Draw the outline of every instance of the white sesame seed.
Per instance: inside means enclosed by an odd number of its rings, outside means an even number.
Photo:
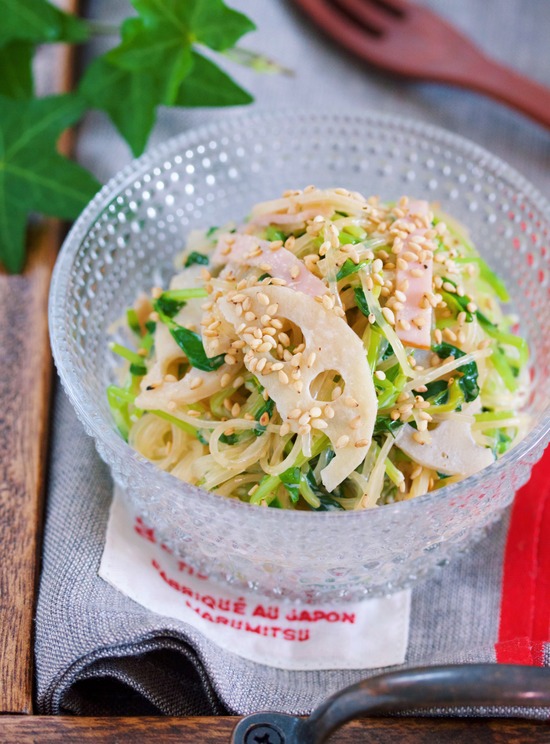
[[[310,368],[312,367],[316,359],[316,354],[317,353],[313,352],[309,355],[307,362],[307,367]]]
[[[332,392],[331,396],[331,400],[334,401],[341,396],[342,392],[342,388],[340,386],[336,386]]]
[[[350,439],[349,436],[345,435],[341,435],[336,442],[335,447],[339,449],[342,448],[346,447],[349,443]]]
[[[281,384],[286,385],[289,383],[289,379],[287,374],[281,369],[278,372],[278,378]]]
[[[395,325],[395,316],[393,312],[390,308],[386,307],[382,308],[382,313],[387,322],[391,325]]]
[[[315,429],[322,430],[328,428],[328,423],[322,419],[317,418],[311,421],[311,426]]]
[[[386,379],[386,375],[384,371],[380,370],[378,370],[374,373],[374,377],[379,380],[383,380]]]
[[[346,407],[353,408],[358,407],[358,403],[355,398],[351,396],[347,396],[344,400],[344,404]]]

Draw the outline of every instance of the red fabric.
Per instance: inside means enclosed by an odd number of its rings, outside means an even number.
[[[540,462],[534,467],[530,481],[517,493],[513,506],[504,559],[499,635],[495,648],[498,663],[543,665],[543,644],[550,641],[550,447]]]

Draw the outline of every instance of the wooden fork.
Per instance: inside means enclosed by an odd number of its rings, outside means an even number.
[[[550,89],[488,58],[465,36],[428,8],[402,0],[294,0],[320,28],[355,54],[380,68],[403,77],[452,84],[483,93],[522,112],[541,124],[550,127]]]

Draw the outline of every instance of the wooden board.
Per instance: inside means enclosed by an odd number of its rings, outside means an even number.
[[[120,744],[156,744],[160,742],[167,744],[229,744],[231,733],[238,719],[227,717],[184,718],[90,718],[6,716],[0,719],[0,743],[30,744],[38,741],[43,744],[63,741],[64,744],[101,744],[109,742]],[[550,724],[516,720],[476,719],[366,719],[350,723],[330,738],[330,744],[356,744],[363,742],[382,744],[437,744],[445,742],[456,744],[541,744],[550,740]]]
[[[33,623],[42,521],[42,497],[46,475],[49,405],[52,369],[47,326],[47,303],[51,272],[63,233],[62,225],[56,220],[45,220],[29,234],[29,254],[24,273],[19,276],[9,276],[0,271],[0,367],[3,373],[0,396],[0,713],[30,713],[32,709],[32,655]],[[72,50],[60,45],[51,50],[55,71],[50,92],[62,92],[70,89]],[[65,135],[59,149],[67,155],[71,146],[71,138]],[[68,10],[76,10],[77,0],[65,0],[61,5]]]

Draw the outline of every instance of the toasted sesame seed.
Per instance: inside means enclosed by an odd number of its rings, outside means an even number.
[[[239,415],[241,408],[240,404],[236,402],[233,405],[230,412],[233,417],[237,417]]]
[[[315,362],[317,356],[315,352],[312,352],[309,356],[307,362],[307,367],[310,368],[312,367]]]
[[[341,435],[336,442],[335,447],[339,449],[342,448],[346,447],[349,443],[350,439],[349,436],[345,435]]]
[[[408,264],[405,260],[400,257],[399,257],[396,262],[397,269],[403,270],[404,271],[408,270]]]
[[[259,360],[255,370],[258,372],[262,372],[264,369],[267,363],[267,359],[264,357]]]
[[[264,353],[271,350],[272,346],[272,344],[267,341],[265,341],[259,345],[257,349],[258,352],[263,353]]]
[[[390,413],[390,418],[394,421],[395,421],[400,418],[400,414],[399,410],[395,409],[393,409]]]
[[[303,425],[310,422],[311,417],[310,413],[306,411],[305,413],[304,411],[298,420],[298,424]]]
[[[425,317],[421,315],[414,317],[412,321],[415,326],[420,329],[424,327],[425,326],[427,321]]]
[[[321,430],[328,428],[328,424],[325,420],[318,418],[312,420],[311,423],[312,428],[316,429]]]
[[[421,465],[416,465],[412,471],[411,472],[410,476],[413,481],[415,479],[422,474],[423,468]]]
[[[434,331],[434,337],[437,344],[441,344],[442,340],[442,332],[441,330],[436,328]]]
[[[266,306],[268,306],[270,303],[269,297],[266,294],[262,292],[258,292],[256,297],[259,302]]]
[[[488,339],[485,339],[480,342],[479,343],[477,347],[479,349],[483,349],[488,348],[488,347],[491,343],[492,342]]]
[[[475,303],[471,302],[469,302],[466,306],[467,311],[471,313],[475,313],[477,310],[477,306]]]
[[[457,335],[449,328],[445,328],[443,331],[443,337],[447,340],[452,342],[456,342],[457,340]]]
[[[286,386],[289,382],[289,378],[287,374],[281,369],[278,372],[278,378],[280,383]]]
[[[452,284],[450,282],[444,281],[442,285],[442,288],[446,291],[450,293],[456,293],[456,287]]]
[[[278,286],[285,286],[287,285],[287,281],[281,278],[275,277],[274,277],[272,281],[272,284]]]
[[[344,400],[344,404],[346,407],[353,408],[358,407],[358,403],[356,399],[351,396],[347,396]]]
[[[297,279],[300,273],[300,266],[296,264],[290,270],[290,275],[293,280]]]
[[[278,304],[276,303],[271,303],[267,308],[266,313],[271,316],[275,315],[277,313],[278,309]]]
[[[281,343],[284,346],[288,347],[290,344],[290,339],[288,335],[284,332],[282,332],[278,334],[278,339]]]
[[[162,295],[163,291],[161,287],[156,286],[152,288],[151,293],[153,299],[157,299]]]
[[[418,278],[422,277],[424,274],[425,273],[423,269],[418,268],[414,268],[416,269],[411,270],[411,276]]]
[[[334,418],[335,414],[334,409],[328,404],[323,408],[323,413],[326,418],[330,419]]]
[[[280,427],[279,434],[280,436],[284,436],[290,432],[290,426],[288,422],[283,422]]]
[[[298,393],[301,394],[303,389],[303,381],[301,380],[296,380],[292,385],[293,389]]]
[[[354,446],[357,448],[361,448],[369,446],[369,442],[370,443],[368,439],[361,439],[356,442]]]
[[[414,432],[412,436],[415,441],[420,444],[423,445],[427,443],[425,437],[422,432],[417,431],[415,432]]]
[[[396,289],[394,293],[395,298],[400,302],[404,302],[403,303],[407,302],[407,297],[404,292],[403,293],[400,289]]]
[[[397,323],[397,327],[403,330],[408,330],[411,328],[411,324],[404,318],[400,318]]]
[[[382,313],[387,322],[391,325],[395,325],[395,316],[393,312],[390,308],[386,307],[382,308]]]

